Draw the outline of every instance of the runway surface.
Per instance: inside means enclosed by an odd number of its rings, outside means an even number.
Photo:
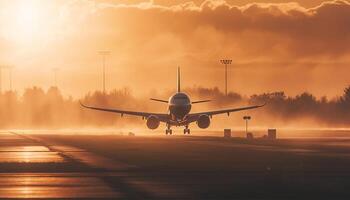
[[[43,134],[15,132],[0,132],[0,198],[61,199],[174,199],[314,199],[348,199],[350,195],[349,187],[350,183],[350,139],[344,138],[308,139],[285,139],[274,141],[265,140],[225,139],[217,137],[178,136],[134,137],[115,135],[86,135],[47,133]]]

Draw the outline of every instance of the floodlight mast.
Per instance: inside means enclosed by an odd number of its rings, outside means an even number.
[[[13,66],[10,66],[9,69],[9,75],[10,87],[10,91],[13,91],[13,83],[12,74]]]
[[[54,86],[57,87],[58,87],[57,79],[58,75],[59,68],[53,68],[52,71],[53,69],[54,77]]]
[[[224,59],[220,60],[221,63],[225,65],[225,96],[227,96],[227,81],[228,83],[227,77],[227,73],[228,75],[227,70],[228,70],[227,67],[229,65],[233,62],[232,61],[231,59]]]
[[[105,77],[106,65],[106,58],[109,54],[110,55],[111,52],[109,51],[99,51],[98,54],[101,55],[103,60],[102,59],[103,63],[102,62],[103,66],[103,92],[105,95],[106,89]]]
[[[0,66],[0,94],[2,94],[2,72],[3,66]]]
[[[2,82],[2,70],[4,69],[8,69],[9,71],[9,79],[10,91],[12,91],[12,69],[15,68],[11,65],[0,65],[0,94],[1,94],[3,89],[2,85],[3,87]]]

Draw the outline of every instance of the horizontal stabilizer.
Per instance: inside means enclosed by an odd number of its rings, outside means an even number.
[[[202,100],[200,101],[196,101],[192,102],[192,104],[201,103],[210,102],[212,100]]]
[[[168,102],[167,100],[162,100],[158,99],[150,98],[150,100],[161,102],[165,103],[169,103]]]

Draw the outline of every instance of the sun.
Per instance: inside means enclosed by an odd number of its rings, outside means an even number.
[[[39,31],[39,26],[41,18],[40,15],[41,12],[40,7],[37,2],[37,1],[26,0],[24,1],[20,1],[18,6],[18,10],[16,14],[16,25],[19,31],[23,34],[35,34],[36,31]]]
[[[9,9],[9,18],[10,23],[6,32],[8,37],[13,43],[15,45],[22,48],[32,48],[33,45],[41,44],[45,44],[50,38],[49,37],[54,35],[55,28],[55,24],[57,17],[57,13],[52,10],[54,4],[50,1],[36,0],[14,0]]]

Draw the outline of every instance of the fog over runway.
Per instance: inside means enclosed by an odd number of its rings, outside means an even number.
[[[15,198],[48,199],[52,198],[85,199],[203,199],[298,199],[302,198],[337,199],[343,199],[349,196],[350,192],[347,188],[350,184],[350,139],[346,136],[350,131],[341,131],[343,137],[305,138],[281,139],[274,141],[257,139],[248,141],[242,138],[225,139],[217,136],[200,136],[203,132],[198,133],[188,136],[161,136],[157,134],[153,136],[132,136],[122,135],[118,132],[106,134],[106,132],[84,133],[83,131],[75,132],[43,131],[13,132],[0,132],[0,198]],[[340,135],[339,131],[323,131],[322,134],[331,134]]]

